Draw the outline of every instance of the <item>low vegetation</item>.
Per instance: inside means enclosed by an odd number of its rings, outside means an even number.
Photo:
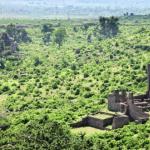
[[[110,27],[111,36],[104,38],[101,32],[103,29],[98,20],[72,20],[68,21],[48,20],[33,21],[29,20],[14,20],[13,24],[18,23],[25,25],[29,24],[24,30],[26,37],[30,38],[29,42],[18,39],[18,35],[22,36],[22,29],[15,37],[21,57],[17,58],[7,57],[2,56],[2,61],[5,67],[0,67],[0,104],[3,103],[2,112],[2,119],[0,119],[0,127],[7,124],[7,128],[1,128],[0,135],[0,149],[4,150],[29,149],[27,150],[42,149],[58,150],[62,149],[75,150],[93,150],[104,149],[102,150],[143,149],[148,150],[150,147],[150,122],[143,124],[139,124],[131,123],[123,128],[112,131],[102,132],[98,132],[89,136],[83,133],[72,133],[69,124],[87,115],[100,111],[107,110],[107,96],[113,89],[120,89],[129,90],[136,94],[143,93],[147,90],[146,80],[146,67],[150,60],[149,44],[150,42],[150,26],[148,23],[150,19],[147,15],[145,19],[134,16],[131,20],[125,17],[115,21],[116,27],[114,33]],[[15,26],[9,25],[9,21],[5,20],[5,26],[1,29],[1,33],[5,32],[10,35],[7,29]],[[145,50],[142,45],[147,45]]]

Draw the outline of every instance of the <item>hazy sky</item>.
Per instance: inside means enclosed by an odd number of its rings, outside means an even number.
[[[37,5],[39,4],[44,5],[48,4],[49,5],[59,5],[57,6],[62,5],[86,5],[84,6],[88,5],[92,6],[93,4],[93,6],[98,5],[104,6],[117,7],[140,7],[144,8],[142,7],[150,8],[150,0],[0,0],[0,4],[11,5],[26,5],[24,4],[33,5]]]
[[[127,12],[127,11],[136,13],[137,14],[150,14],[150,0],[0,0],[0,17],[9,17],[14,16],[12,17],[20,16],[24,16],[31,17],[29,16],[36,17],[42,17],[62,15],[68,16],[68,14],[72,16],[94,16],[96,17],[100,15],[123,15],[123,13]]]

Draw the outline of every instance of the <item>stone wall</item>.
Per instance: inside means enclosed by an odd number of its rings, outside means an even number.
[[[103,119],[99,119],[91,116],[87,116],[89,117],[84,118],[80,121],[71,125],[71,127],[77,128],[82,127],[88,126],[93,127],[99,129],[106,129],[104,128],[108,125],[111,125],[113,121],[113,116],[109,118]]]
[[[108,125],[111,125],[113,120],[113,117],[112,117],[105,119],[100,119],[89,116],[88,119],[88,125],[95,128],[100,129],[106,129],[104,128]]]
[[[98,119],[93,117],[88,117],[88,126],[89,126],[99,129],[104,129],[104,125],[103,120]]]
[[[118,110],[117,103],[116,102],[116,98],[115,94],[110,94],[108,98],[108,108],[110,111],[114,111]]]
[[[108,98],[108,110],[117,112],[120,111],[120,104],[118,101],[117,103],[118,99],[115,94],[110,94]]]
[[[122,128],[123,126],[128,124],[129,122],[129,120],[128,116],[124,115],[120,115],[122,116],[115,116],[113,120],[112,127],[112,129]]]
[[[131,118],[136,121],[136,120],[142,123],[146,122],[149,118],[149,115],[145,113],[140,109],[142,108],[138,108],[135,104],[133,104],[131,100],[128,100],[129,110],[128,112],[130,113],[128,114],[130,118]]]
[[[148,98],[147,94],[145,94],[136,96],[132,97],[135,99],[142,99],[143,100]]]
[[[82,120],[75,123],[71,124],[71,127],[76,128],[83,127],[87,126],[88,122],[88,117],[84,118]]]
[[[111,111],[120,112],[121,111],[121,107],[120,103],[125,103],[127,100],[127,95],[126,91],[120,91],[122,92],[116,91],[113,92],[113,93],[109,95],[108,100],[108,109]]]

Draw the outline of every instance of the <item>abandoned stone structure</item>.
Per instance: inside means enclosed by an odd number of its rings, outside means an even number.
[[[98,129],[102,129],[103,130],[107,128],[105,127],[111,124],[112,124],[114,116],[113,114],[102,112],[100,112],[96,114],[93,114],[84,118],[78,122],[75,123],[71,125],[71,126],[75,128],[82,127],[90,126]],[[100,118],[96,117],[97,114],[101,114],[109,116],[106,118]]]
[[[109,95],[108,100],[108,109],[111,111],[119,112],[123,113],[123,114],[128,116],[130,120],[131,120],[143,123],[149,119],[149,115],[145,112],[150,110],[150,65],[149,63],[147,71],[148,73],[148,91],[143,95],[133,96],[133,93],[128,93],[124,91],[118,92],[120,91],[115,91],[111,94]]]
[[[149,118],[149,114],[145,112],[148,111],[150,111],[150,63],[148,66],[148,91],[143,95],[133,96],[133,93],[129,92],[116,90],[111,94],[108,97],[108,110],[113,112],[117,112],[117,114],[111,115],[113,114],[102,112],[100,112],[91,116],[88,116],[84,118],[80,121],[71,125],[73,127],[82,127],[89,126],[100,129],[104,129],[108,130],[107,126],[110,125],[113,127],[110,129],[115,129],[120,128],[129,123],[129,121],[134,121],[138,123],[145,123]],[[108,116],[107,118],[103,118],[103,119],[95,117],[98,115],[96,114],[107,114]]]
[[[95,128],[103,130],[108,130],[120,128],[129,123],[129,117],[127,115],[119,114],[121,115],[116,115],[104,112],[98,112],[97,114],[93,114],[84,118],[81,120],[75,123],[71,124],[71,127],[76,128],[89,126]],[[98,118],[95,116],[100,115],[106,115],[106,113],[108,117],[105,118],[101,117],[103,118]],[[111,126],[111,128],[108,128],[108,126]]]
[[[108,102],[108,108],[110,111],[121,112],[123,114],[128,116],[130,120],[131,120],[143,123],[147,121],[149,119],[149,115],[145,112],[143,111],[147,111],[150,110],[150,99],[143,99],[143,94],[142,97],[138,95],[138,100],[136,96],[134,97],[132,93],[125,94],[125,92],[122,92],[116,91],[112,93],[114,94],[109,95]]]

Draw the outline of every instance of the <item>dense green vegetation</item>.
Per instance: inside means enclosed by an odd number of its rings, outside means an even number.
[[[150,147],[150,122],[139,125],[132,123],[121,129],[102,133],[98,133],[92,136],[86,136],[83,134],[71,134],[69,124],[88,114],[102,110],[107,109],[107,97],[110,92],[115,89],[123,89],[132,91],[136,94],[143,93],[147,90],[146,79],[146,67],[150,60],[150,31],[149,18],[141,19],[132,17],[132,21],[130,18],[122,18],[120,22],[118,35],[111,38],[103,39],[100,34],[100,28],[99,21],[91,20],[72,20],[68,21],[44,20],[27,21],[19,20],[12,21],[12,23],[28,24],[26,30],[32,41],[28,43],[23,42],[19,43],[19,52],[22,56],[18,59],[13,59],[10,57],[3,57],[5,68],[0,69],[0,108],[1,112],[0,119],[0,125],[6,125],[6,129],[0,131],[0,149],[6,150],[11,149],[26,149],[30,150],[37,149],[43,149],[58,150],[62,149],[75,150],[83,149],[88,150],[99,150],[97,149],[107,150],[111,149],[118,150],[126,149],[141,149],[148,150]],[[50,35],[50,41],[45,43],[44,39],[46,34]],[[62,42],[58,48],[57,37],[61,37]],[[7,30],[2,27],[1,32]],[[7,24],[7,20],[3,21]]]

